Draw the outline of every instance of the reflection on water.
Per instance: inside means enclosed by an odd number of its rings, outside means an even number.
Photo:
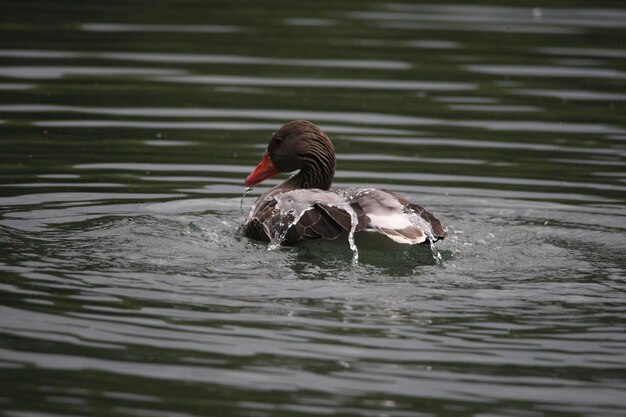
[[[622,415],[626,405],[625,291],[626,148],[624,39],[626,10],[610,0],[526,7],[450,4],[324,2],[311,5],[269,3],[237,7],[211,2],[125,3],[35,2],[28,0],[4,5],[0,21],[0,371],[0,408],[6,416],[75,415],[261,416],[376,415],[420,416],[475,415],[573,416]],[[290,119],[311,119],[332,137],[338,156],[337,187],[375,187],[393,190],[434,211],[449,227],[447,239],[436,244],[446,266],[437,266],[428,246],[408,247],[355,235],[360,262],[352,265],[353,253],[345,239],[275,248],[244,238],[239,227],[256,196],[282,180],[272,180],[242,198],[243,179],[257,162],[271,133]]]

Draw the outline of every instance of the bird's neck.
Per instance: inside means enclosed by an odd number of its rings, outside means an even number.
[[[318,174],[308,170],[303,169],[278,186],[279,188],[291,190],[294,189],[317,189],[328,190],[331,186],[334,175],[334,170],[329,173]]]
[[[324,159],[316,159],[314,163],[307,163],[301,170],[281,184],[276,187],[284,190],[303,189],[317,189],[328,190],[331,186],[334,177],[335,169],[335,159],[333,154],[332,156]]]

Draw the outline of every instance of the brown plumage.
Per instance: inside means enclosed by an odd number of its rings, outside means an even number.
[[[447,235],[440,221],[431,213],[419,205],[413,204],[398,194],[388,191],[376,189],[341,189],[329,191],[335,173],[335,153],[331,141],[316,125],[304,120],[296,120],[286,124],[272,136],[262,160],[244,182],[245,187],[251,187],[279,173],[299,170],[296,174],[259,197],[252,207],[243,226],[245,235],[260,240],[269,240],[275,243],[293,243],[301,240],[320,239],[335,239],[345,232],[371,231],[380,233],[399,243],[415,244],[442,239]]]

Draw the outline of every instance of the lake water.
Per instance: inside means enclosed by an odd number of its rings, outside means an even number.
[[[94,2],[24,0],[3,2],[0,19],[0,415],[14,417],[65,416],[626,416],[626,7],[619,1],[548,1],[539,9],[517,0],[505,7],[473,2],[394,3],[384,2],[174,1]],[[445,263],[437,266],[427,245],[401,249],[359,242],[359,263],[354,266],[348,241],[316,242],[273,250],[240,234],[239,225],[257,195],[283,178],[271,180],[241,201],[244,179],[258,161],[273,131],[296,117],[308,119],[322,127],[333,140],[338,154],[337,187],[381,187],[394,190],[435,212],[448,227],[449,237],[436,245]]]

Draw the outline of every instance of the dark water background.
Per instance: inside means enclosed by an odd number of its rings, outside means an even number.
[[[70,416],[624,416],[626,407],[626,7],[619,1],[492,2],[412,3],[338,1],[296,2],[264,1],[23,1],[0,2],[0,416]],[[360,264],[353,267],[347,242],[315,243],[272,251],[240,235],[242,180],[258,161],[272,131],[292,118],[309,118],[331,135],[338,153],[337,186],[388,187],[433,210],[449,228],[449,238],[438,245],[446,267],[436,266],[428,248],[386,249],[360,242]],[[262,186],[243,203],[248,208]]]

